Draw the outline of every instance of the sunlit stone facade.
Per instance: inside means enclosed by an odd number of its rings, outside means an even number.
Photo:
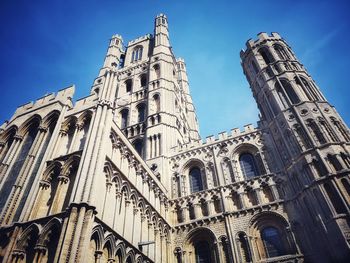
[[[180,58],[176,58],[170,46],[167,17],[161,14],[155,18],[153,35],[147,35],[131,41],[124,46],[122,36],[116,35],[111,38],[103,65],[91,88],[91,94],[72,103],[74,87],[69,87],[19,107],[10,120],[1,125],[0,142],[0,262],[167,262],[172,263],[250,262],[345,262],[349,259],[350,223],[349,213],[350,183],[349,130],[336,111],[326,100],[315,83],[284,40],[277,34],[260,33],[257,40],[249,40],[241,54],[242,66],[262,115],[257,127],[246,125],[243,130],[235,129],[201,140],[195,110],[190,93],[185,62]]]

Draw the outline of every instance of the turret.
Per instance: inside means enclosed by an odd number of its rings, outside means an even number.
[[[170,46],[169,41],[168,23],[167,18],[164,14],[159,14],[161,15],[157,15],[155,19],[155,27],[154,31],[155,41],[155,46],[160,46],[160,45],[168,47]]]
[[[310,255],[307,261],[319,262],[334,261],[341,262],[350,256],[350,250],[346,237],[350,231],[349,223],[345,228],[343,222],[350,220],[349,205],[349,184],[348,180],[350,165],[349,157],[350,141],[349,131],[333,106],[329,104],[314,81],[303,66],[297,59],[285,40],[278,34],[273,32],[271,36],[265,33],[260,33],[256,41],[250,40],[246,43],[247,49],[241,52],[242,66],[262,115],[261,122],[265,142],[272,142],[267,145],[268,150],[275,158],[274,172],[279,175],[281,183],[279,187],[284,194],[288,214],[294,223],[295,231],[304,248],[305,255]],[[320,233],[317,240],[308,240],[314,233]],[[306,232],[296,229],[302,225]],[[308,242],[314,245],[308,248]]]
[[[103,75],[105,71],[106,68],[116,68],[120,67],[123,62],[123,41],[121,36],[119,35],[113,35],[110,41],[107,52],[104,62],[103,67],[101,68],[99,76]]]

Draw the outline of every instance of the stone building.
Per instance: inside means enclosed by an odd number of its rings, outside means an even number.
[[[2,262],[127,262],[211,263],[216,262],[345,262],[350,258],[349,200],[350,136],[348,128],[336,111],[326,100],[320,90],[284,40],[276,33],[260,33],[257,40],[249,40],[241,54],[241,63],[262,116],[256,128],[247,124],[243,131],[237,129],[201,140],[195,110],[190,94],[184,59],[174,57],[169,41],[168,20],[164,14],[156,16],[153,35],[147,35],[131,41],[124,47],[121,36],[116,35],[111,38],[104,62],[88,96],[72,102],[74,87],[68,87],[18,107],[12,118],[1,126],[0,143],[0,258]]]

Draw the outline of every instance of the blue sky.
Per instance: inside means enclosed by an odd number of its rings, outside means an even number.
[[[92,83],[102,65],[109,39],[115,33],[121,34],[126,42],[144,34],[153,33],[153,20],[157,13],[164,13],[168,16],[171,44],[176,55],[186,60],[191,92],[197,111],[202,137],[251,123],[255,125],[258,118],[258,112],[250,90],[240,65],[239,51],[245,47],[245,42],[260,32],[279,32],[289,43],[299,59],[308,70],[327,98],[337,109],[347,124],[350,124],[350,87],[348,81],[350,70],[350,50],[347,46],[350,40],[350,4],[345,1],[310,1],[288,0],[240,1],[226,0],[208,1],[204,0],[192,1],[184,0],[168,1],[164,0],[104,1],[71,1],[3,0],[0,4],[0,106],[0,123],[10,118],[17,106],[38,98],[46,93],[53,92],[72,84],[76,85],[75,99],[88,95]]]

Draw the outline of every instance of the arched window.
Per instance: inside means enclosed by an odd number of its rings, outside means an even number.
[[[284,48],[280,45],[274,45],[274,49],[276,52],[276,53],[281,60],[285,60],[290,59],[289,55],[288,54]]]
[[[331,165],[335,171],[339,171],[343,169],[343,168],[339,161],[335,155],[328,154],[327,157],[328,160]]]
[[[7,176],[5,181],[1,190],[0,201],[0,209],[4,208],[6,201],[9,196],[17,178],[26,159],[28,155],[37,134],[38,130],[39,122],[34,122],[28,129],[28,131],[25,136],[21,146],[21,148],[18,155],[17,156],[16,160],[12,166],[11,170]]]
[[[4,159],[14,140],[14,137],[16,133],[16,129],[14,128],[12,128],[6,132],[6,136],[7,135],[5,139],[6,141],[3,145],[0,151],[0,162]]]
[[[142,158],[143,156],[143,143],[142,139],[138,139],[134,141],[133,144],[133,145],[135,149]]]
[[[155,112],[159,112],[160,110],[160,96],[157,94],[156,93],[153,97],[155,108]]]
[[[154,70],[156,74],[156,77],[157,79],[160,78],[160,68],[159,64],[155,64],[153,67]]]
[[[127,127],[128,125],[128,116],[129,112],[128,109],[124,109],[120,112],[121,118],[121,124],[120,128],[123,129]]]
[[[300,100],[296,93],[294,89],[289,82],[285,80],[281,80],[281,83],[288,97],[292,104],[295,104],[300,102]]]
[[[277,82],[275,84],[275,88],[281,102],[283,107],[283,109],[286,109],[287,108],[289,104],[287,99],[282,89],[281,85]]]
[[[141,87],[146,87],[147,85],[147,78],[146,74],[142,74],[140,79],[141,83]]]
[[[127,92],[131,92],[132,90],[132,81],[133,80],[129,79],[125,81],[126,91]]]
[[[141,60],[142,58],[143,47],[142,46],[139,46],[135,47],[132,53],[132,57],[131,62],[135,62]]]
[[[308,137],[308,136],[304,130],[299,124],[296,124],[293,126],[295,131],[296,132],[300,142],[303,148],[308,149],[312,146],[309,138]]]
[[[22,197],[18,205],[17,210],[14,217],[14,221],[18,221],[18,220],[29,195],[32,189],[32,187],[40,165],[41,164],[52,136],[55,127],[57,122],[58,116],[56,114],[51,117],[51,120],[48,128],[46,134],[46,136],[44,140],[41,148],[39,152],[38,153],[36,162],[34,164],[33,169],[30,176],[28,176],[28,179],[27,184],[24,189]]]
[[[328,196],[336,212],[336,213],[340,214],[343,213],[347,213],[347,211],[342,200],[336,190],[332,184],[326,183],[324,185],[324,189],[325,189]]]
[[[240,165],[242,173],[246,178],[251,178],[259,175],[259,173],[256,165],[255,160],[253,155],[249,153],[244,153],[240,155],[239,160]]]
[[[313,101],[318,100],[318,97],[313,88],[314,87],[311,87],[308,81],[302,77],[295,77],[294,79],[297,85],[303,90],[309,101]]]
[[[253,69],[255,74],[257,74],[259,71],[257,66],[255,62],[255,61],[252,60],[251,63]]]
[[[335,126],[336,128],[342,135],[346,141],[350,141],[350,138],[348,130],[343,124],[343,123],[333,117],[331,117],[332,122]]]
[[[198,167],[194,167],[189,170],[190,183],[190,187],[191,193],[192,193],[196,192],[201,191],[204,189],[203,184],[201,172],[199,168]]]
[[[138,105],[137,110],[138,108],[138,122],[143,122],[145,119],[145,104],[142,104]]]
[[[313,134],[316,140],[321,144],[323,144],[327,142],[324,136],[316,122],[314,120],[310,119],[309,121],[308,119],[307,125]]]
[[[348,180],[344,178],[342,179],[341,180],[341,181],[345,190],[346,190],[348,196],[350,197],[350,184]]]
[[[211,251],[209,245],[207,241],[200,241],[195,244],[195,253],[196,263],[209,263],[211,262],[210,251]]]
[[[239,250],[240,254],[241,262],[251,262],[251,258],[249,246],[248,239],[245,233],[240,233],[238,236],[238,242]]]
[[[260,55],[261,55],[264,60],[265,64],[267,65],[275,61],[274,60],[274,59],[272,55],[268,50],[267,48],[263,48],[259,50]]]
[[[285,254],[287,252],[286,251],[283,244],[282,239],[279,232],[277,228],[273,227],[269,226],[271,227],[266,227],[261,231],[261,235],[264,245],[266,253],[268,258],[280,256]]]

